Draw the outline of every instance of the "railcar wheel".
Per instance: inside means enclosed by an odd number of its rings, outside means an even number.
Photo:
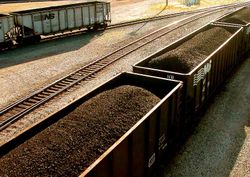
[[[41,39],[41,36],[39,35],[35,35],[37,36],[33,36],[33,42],[35,43],[39,43]]]
[[[22,45],[24,42],[24,40],[22,36],[18,36],[16,39],[16,41],[18,45]]]
[[[93,31],[97,31],[100,27],[100,24],[95,24],[93,27]]]
[[[108,26],[107,23],[104,23],[103,26],[104,31],[107,27]]]
[[[91,31],[92,29],[91,25],[90,27],[89,25],[87,28],[88,31]]]
[[[9,48],[13,47],[13,42],[11,40],[6,42],[0,43],[0,50],[11,49]]]
[[[24,38],[23,39],[22,43],[27,44],[32,44],[40,42],[41,38],[40,35],[36,35],[32,36]]]

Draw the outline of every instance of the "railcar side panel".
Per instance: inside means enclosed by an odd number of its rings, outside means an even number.
[[[90,25],[96,24],[95,23],[95,6],[89,6],[89,11]]]
[[[74,10],[72,9],[67,9],[67,19],[68,29],[73,29],[75,27],[74,22]]]
[[[4,19],[1,19],[0,17],[0,43],[4,42],[5,40],[4,35],[5,37],[4,23]]]
[[[75,11],[74,15],[75,13],[75,26],[79,28],[79,27],[83,26],[83,22],[82,11],[82,7],[77,8],[74,9]]]
[[[9,33],[15,26],[14,24],[14,20],[13,16],[10,15],[0,14],[0,43],[2,43],[10,41],[12,37]]]
[[[66,30],[67,25],[66,16],[66,10],[60,10],[59,13],[59,30],[62,31]]]
[[[104,4],[96,4],[96,22],[98,23],[102,23],[104,20],[104,9],[105,9],[103,5]]]
[[[51,27],[51,31],[52,33],[56,32],[60,30],[59,26],[60,22],[60,19],[58,13],[60,11],[52,11],[51,14],[53,14],[54,18],[50,19],[51,23],[50,22]]]
[[[33,15],[34,25],[35,33],[41,34],[42,32],[43,34],[43,29],[42,31],[43,27],[43,25],[41,20],[40,19],[40,15],[35,15],[34,17]]]
[[[84,26],[90,25],[90,20],[89,15],[90,11],[89,13],[89,7],[88,6],[84,6],[82,9],[83,16],[83,20]]]

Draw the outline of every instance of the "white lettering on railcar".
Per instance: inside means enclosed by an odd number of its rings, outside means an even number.
[[[158,147],[159,145],[158,149],[160,150],[164,150],[167,146],[165,134],[164,134],[159,138],[159,142]]]
[[[172,79],[173,80],[174,79],[174,75],[167,75],[166,79],[167,78],[168,79]]]
[[[206,79],[205,77],[203,81],[202,94],[202,103],[205,99],[206,94],[205,96],[206,87],[205,85],[206,83]]]
[[[55,14],[53,13],[51,13],[49,14],[37,15],[33,17],[34,21],[43,21],[53,19],[55,18]]]
[[[149,159],[148,164],[148,168],[149,168],[154,164],[155,160],[156,156],[155,158],[155,153],[153,153],[153,154]]]
[[[198,71],[196,74],[194,74],[193,86],[195,86],[203,79],[204,79],[207,74],[208,73],[210,72],[212,64],[212,60],[209,61],[209,62],[204,65],[204,67],[199,70]]]

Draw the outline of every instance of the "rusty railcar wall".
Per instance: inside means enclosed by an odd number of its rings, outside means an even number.
[[[240,46],[242,50],[239,52],[241,52],[241,56],[247,53],[250,49],[250,22],[248,23],[241,24],[239,23],[231,23],[225,22],[225,20],[238,13],[241,11],[246,9],[247,8],[249,9],[249,17],[250,15],[250,7],[249,7],[244,7],[237,10],[230,14],[227,14],[216,20],[213,24],[216,24],[224,26],[241,27],[243,27],[243,36],[241,46]],[[243,56],[242,58],[244,58]]]
[[[1,156],[7,153],[12,149],[41,131],[58,120],[60,118],[66,115],[78,106],[89,99],[101,92],[124,84],[132,85],[144,88],[150,91],[160,98],[162,100],[156,105],[129,130],[118,140],[91,165],[79,176],[98,177],[128,177],[132,176],[137,177],[152,176],[163,154],[165,154],[169,146],[173,145],[174,141],[180,132],[180,127],[178,126],[181,122],[180,117],[182,86],[182,82],[138,74],[128,73],[123,73],[103,84],[70,105],[64,108],[31,128],[9,142],[0,147]]]
[[[211,54],[202,62],[191,71],[188,73],[180,73],[171,71],[155,69],[146,67],[147,63],[152,59],[173,49],[174,49],[200,32],[215,25],[207,25],[186,36],[164,48],[152,55],[148,57],[133,65],[133,71],[135,72],[162,77],[170,79],[180,80],[184,82],[183,90],[184,104],[184,113],[182,116],[185,120],[185,124],[189,124],[192,123],[195,116],[203,107],[208,101],[217,88],[222,84],[226,77],[238,63],[238,56],[239,46],[242,39],[242,33],[243,29],[238,27],[223,27],[229,30],[233,30],[234,34],[216,50]]]

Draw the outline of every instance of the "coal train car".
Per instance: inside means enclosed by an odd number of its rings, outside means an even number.
[[[32,42],[39,41],[41,35],[49,35],[58,33],[62,33],[66,31],[70,31],[83,28],[96,30],[97,29],[105,29],[111,20],[110,9],[110,3],[103,1],[85,1],[87,2],[69,4],[65,5],[47,7],[13,12],[9,15],[3,16],[6,22],[12,25],[7,27],[1,32],[7,37],[10,32],[12,35],[11,41],[18,44],[21,44],[25,42]],[[6,43],[8,38],[0,42]]]
[[[183,117],[185,118],[183,127],[188,127],[197,121],[195,117],[199,114],[220,85],[222,84],[228,74],[239,62],[239,58],[238,54],[240,50],[240,47],[243,34],[243,27],[222,26],[209,24],[202,27],[175,42],[133,65],[133,71],[137,73],[147,74],[170,79],[180,80],[184,82],[184,87],[183,91],[184,99],[184,104]],[[183,66],[194,64],[193,67],[183,68]],[[222,39],[227,34],[228,36]]]
[[[60,176],[60,172],[64,176],[109,177],[122,177],[135,176],[140,177],[153,175],[158,163],[162,159],[164,152],[169,146],[173,144],[173,135],[176,130],[174,125],[178,125],[179,119],[181,91],[182,91],[182,82],[133,73],[122,73],[96,88],[70,105],[62,109],[56,113],[37,124],[25,132],[0,147],[0,176],[15,174],[19,176]],[[86,116],[87,120],[85,120],[81,117],[78,126],[71,127],[72,135],[68,130],[65,138],[69,136],[76,137],[78,130],[83,131],[77,135],[84,136],[88,134],[98,139],[94,139],[95,143],[89,139],[81,141],[79,137],[75,138],[81,142],[80,147],[88,147],[80,153],[83,154],[90,153],[91,159],[80,158],[72,162],[63,158],[70,157],[74,154],[82,156],[76,151],[78,146],[74,139],[61,141],[61,143],[66,142],[68,147],[72,146],[71,150],[59,157],[54,161],[50,161],[56,169],[61,168],[60,165],[67,166],[61,172],[50,167],[52,164],[46,165],[38,170],[36,167],[28,169],[26,165],[20,165],[24,168],[19,171],[15,167],[10,170],[5,168],[11,158],[7,158],[12,153],[13,146],[22,151],[23,148],[21,144],[25,141],[33,141],[32,139],[51,129],[46,127],[51,127],[61,124],[61,121],[69,118],[76,113],[77,109],[84,104],[92,104],[93,99],[98,101],[93,103],[92,111],[88,110],[91,116]],[[117,132],[121,132],[121,128],[127,127],[127,123],[134,119],[137,115],[127,113],[133,113],[151,103],[149,111],[142,114],[137,112],[140,116],[138,120],[121,136],[117,136]],[[138,98],[139,88],[150,94],[144,99],[149,100],[149,95],[153,95],[159,99],[155,103],[149,102],[149,103],[143,102],[139,105],[138,101],[134,102],[129,100],[142,99],[146,93],[140,94],[140,98]],[[65,145],[55,145],[60,148],[51,154],[46,146],[51,143],[37,145],[38,149],[46,156],[52,156],[65,148]],[[109,147],[106,147],[104,152],[99,158],[95,152],[99,151],[107,145],[106,138],[116,142]],[[86,130],[80,130],[88,123],[88,127],[96,123],[96,125],[90,129],[95,129],[92,135]],[[105,98],[110,102],[103,105],[101,100],[107,90],[110,94],[110,98]],[[103,113],[98,121],[94,120],[93,117],[99,110]],[[119,92],[119,95],[111,90],[122,88],[125,92]],[[123,112],[122,108],[128,107],[127,103],[133,108]],[[30,153],[33,160],[41,158],[37,156],[32,157],[34,154]],[[84,162],[85,160],[91,162],[89,166]],[[134,88],[129,91],[124,88],[131,87]],[[121,98],[126,98],[127,101],[121,102]],[[93,143],[94,146],[85,144],[88,142]],[[108,106],[109,103],[115,103],[112,107]],[[38,167],[41,164],[32,162]],[[120,126],[113,126],[119,122]],[[29,147],[33,149],[36,145],[33,145]],[[21,157],[14,157],[17,161]],[[98,133],[100,129],[106,130]],[[94,152],[89,152],[90,147]],[[130,116],[124,117],[125,113]],[[69,122],[68,126],[74,125]],[[86,107],[83,109],[88,109],[91,107]],[[100,142],[104,144],[99,146]],[[31,161],[22,159],[22,161]],[[59,164],[54,162],[58,160]]]

